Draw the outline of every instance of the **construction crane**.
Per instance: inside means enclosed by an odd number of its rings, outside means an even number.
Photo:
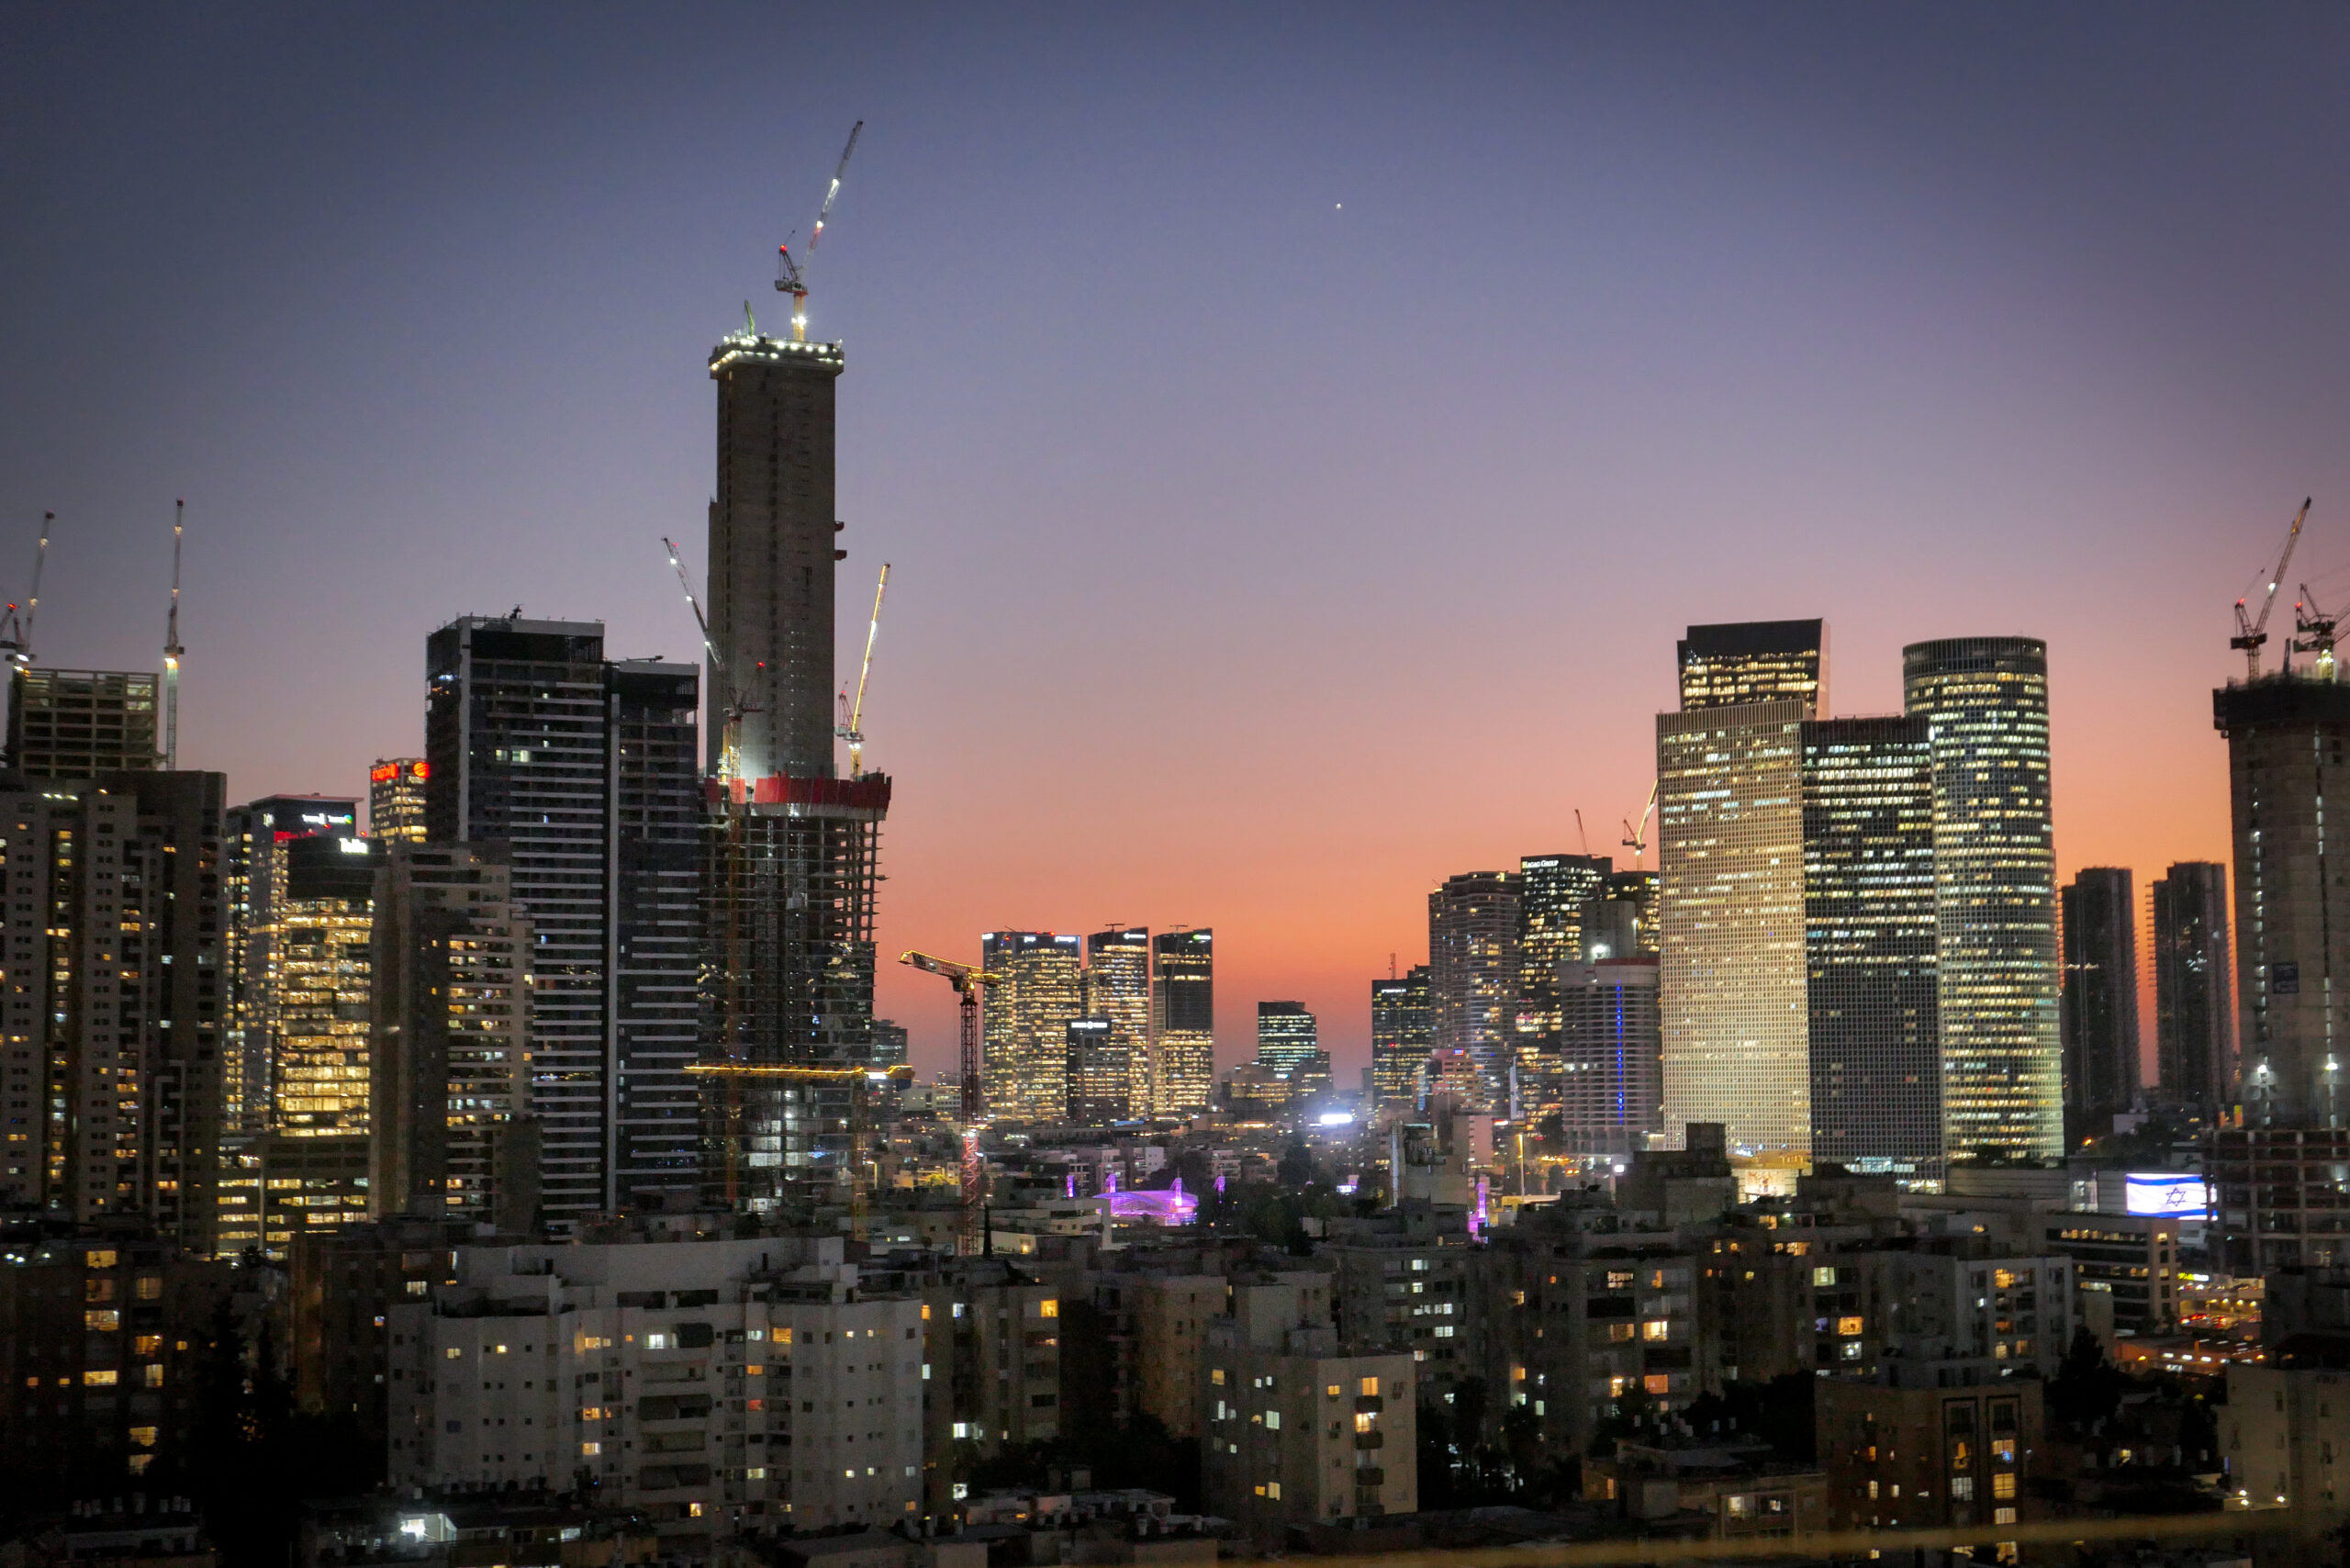
[[[29,594],[21,612],[17,604],[10,602],[0,615],[0,654],[5,654],[9,663],[18,667],[28,667],[33,658],[32,634],[45,559],[55,518],[54,511],[45,511],[37,551]]]
[[[2314,675],[2319,681],[2330,683],[2337,678],[2336,629],[2344,612],[2338,610],[2332,613],[2322,611],[2306,583],[2300,588],[2301,600],[2296,605],[2296,631],[2301,634],[2288,645],[2292,650],[2315,654]]]
[[[778,291],[791,293],[794,302],[792,323],[794,342],[806,342],[806,301],[813,256],[862,127],[861,119],[854,125],[816,218],[804,259],[795,262],[789,251],[789,241],[779,246],[778,275],[775,286]]]
[[[1654,810],[1658,786],[1652,784],[1642,815],[1637,827],[1627,818],[1623,823],[1627,835],[1621,843],[1633,849],[1635,857],[1634,869],[1640,869],[1640,861],[1648,842],[1646,837],[1647,828]]]
[[[1583,857],[1587,859],[1592,858],[1588,838],[1580,810],[1578,807],[1573,812],[1576,822]]]
[[[163,651],[165,689],[164,706],[164,767],[167,771],[176,770],[177,706],[181,658],[185,651],[179,641],[178,614],[180,593],[185,499],[175,499],[173,572],[165,645]]]
[[[735,684],[733,674],[711,639],[706,618],[691,586],[675,543],[665,536],[662,541],[697,623],[706,653],[722,685],[722,718],[720,773],[721,781],[731,781],[740,777],[739,738],[741,719],[745,713],[757,711],[746,703],[743,690]]]
[[[861,1237],[867,1212],[867,1182],[866,1172],[867,1091],[876,1078],[901,1083],[912,1081],[912,1068],[897,1065],[885,1070],[859,1067],[836,1068],[790,1065],[762,1065],[729,1062],[689,1064],[684,1070],[689,1074],[729,1079],[755,1078],[814,1084],[847,1084],[851,1091],[848,1124],[851,1233]],[[741,1140],[739,1095],[732,1082],[728,1084],[727,1187],[730,1204],[733,1200],[737,1178],[735,1168]]]
[[[845,690],[840,695],[845,717],[835,734],[848,744],[851,779],[862,778],[862,751],[864,737],[861,729],[861,715],[878,630],[878,622],[890,566],[885,562],[880,572],[864,656],[857,680],[854,705],[850,704]]]
[[[980,1219],[984,1181],[984,1165],[979,1149],[979,1126],[984,1110],[981,1082],[980,993],[1002,983],[1007,977],[909,949],[899,962],[948,980],[958,998],[958,1065],[960,1073],[961,1148],[961,1226],[967,1245],[974,1239]]]
[[[2256,681],[2260,675],[2260,649],[2266,640],[2266,625],[2272,610],[2278,584],[2284,579],[2312,501],[2306,498],[2301,509],[2295,514],[2275,570],[2264,574],[2266,579],[2262,605],[2256,618],[2250,615],[2247,609],[2248,595],[2240,597],[2233,607],[2239,633],[2230,640],[2230,648],[2243,650],[2247,655],[2247,679]],[[2289,650],[2286,661],[2289,666]]]

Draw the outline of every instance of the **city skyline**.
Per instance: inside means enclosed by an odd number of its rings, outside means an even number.
[[[40,627],[44,666],[123,670],[160,653],[172,498],[190,498],[182,765],[229,773],[229,799],[358,792],[374,758],[423,754],[417,649],[431,629],[468,611],[605,620],[616,655],[696,651],[657,538],[696,539],[709,488],[707,350],[746,296],[773,328],[770,250],[807,207],[850,120],[870,120],[815,285],[811,337],[849,340],[856,371],[842,384],[840,515],[849,521],[836,668],[853,667],[871,574],[895,563],[876,666],[867,762],[896,777],[878,946],[976,957],[969,934],[996,925],[1091,931],[1103,910],[1219,931],[1219,1067],[1248,1055],[1254,1002],[1293,996],[1320,1018],[1343,1082],[1367,1062],[1368,979],[1419,962],[1425,895],[1447,877],[1582,846],[1606,855],[1647,793],[1651,715],[1673,706],[1672,640],[1684,624],[1821,615],[1834,631],[1834,715],[1897,712],[1899,648],[1938,637],[2022,633],[2049,644],[2057,873],[2229,858],[2225,757],[2206,694],[2231,673],[2226,609],[2314,492],[2301,575],[2323,590],[2350,560],[2337,393],[2310,384],[2350,323],[2294,257],[2182,233],[2268,231],[2341,162],[2333,106],[2278,87],[2329,52],[2250,25],[2152,28],[2142,58],[2098,62],[2094,21],[2043,22],[2009,130],[1964,151],[1949,140],[1977,103],[1929,67],[1982,89],[2006,41],[1993,22],[1872,23],[1819,50],[1826,23],[1766,28],[1726,15],[1709,40],[1622,18],[1467,30],[1453,62],[1520,88],[1537,69],[1680,75],[1749,105],[1758,68],[1781,73],[1751,138],[1715,119],[1678,127],[1611,93],[1573,110],[1464,109],[1457,80],[1429,86],[1463,123],[1378,128],[1371,115],[1401,52],[1350,43],[1303,95],[1364,140],[1340,147],[1191,49],[1105,73],[1066,113],[1211,69],[1206,107],[1136,109],[1054,186],[1066,218],[1011,244],[1034,287],[980,312],[937,257],[1002,231],[986,201],[1034,187],[1060,121],[1035,108],[948,151],[944,120],[1172,32],[1095,22],[990,86],[946,22],[794,105],[685,109],[674,85],[709,47],[688,24],[623,62],[611,32],[558,27],[513,91],[558,106],[642,70],[643,149],[619,169],[545,146],[489,88],[524,28],[484,23],[475,62],[380,37],[384,85],[354,98],[348,125],[380,131],[431,81],[479,166],[438,137],[336,166],[270,146],[275,113],[317,115],[300,74],[283,110],[134,106],[185,65],[211,72],[224,105],[272,55],[246,30],[157,24],[127,46],[73,17],[27,23],[0,80],[59,142],[26,186],[26,233],[74,210],[75,264],[12,239],[13,415],[0,446],[0,589],[18,593],[42,510],[60,512]],[[1068,751],[1048,685],[968,704],[968,667],[1066,661],[1103,649],[1182,674],[1146,720],[1110,713]],[[1229,169],[1263,151],[1267,178],[1232,210],[1210,342],[1177,342],[1166,238],[1229,209]],[[1395,330],[1443,339],[1451,363],[1423,453],[1390,458],[1387,401],[1361,394]],[[1390,327],[1394,277],[1364,251],[1445,207],[1440,316]],[[909,1025],[924,1074],[950,1065],[951,996],[884,965],[877,1010]],[[2217,101],[2212,175],[2179,172],[2163,151],[2206,122],[2162,102],[2189,66]],[[1258,34],[1269,69],[1294,70],[1326,41],[1311,17]],[[1217,135],[1113,174],[1140,141],[1214,113]],[[1857,120],[1928,173],[1889,174],[1849,153]],[[1786,107],[1809,73],[1879,84],[1807,111]],[[1458,516],[1438,567],[1411,547],[1428,515]],[[319,20],[294,45],[332,53],[367,23]],[[990,378],[1007,378],[1027,409],[970,412]],[[1445,744],[1397,746],[1395,715],[1416,710]],[[341,371],[369,342],[394,346],[364,386]],[[2104,195],[2090,215],[2050,204],[2086,174]],[[121,218],[70,207],[99,185],[120,191]],[[2238,186],[2277,137],[2299,161]],[[181,249],[160,277],[146,236],[160,226]],[[225,192],[222,212],[191,211],[180,185]],[[506,181],[555,193],[508,212]],[[1554,612],[1566,582],[1594,585],[1572,615]],[[1607,152],[1541,175],[1554,150]],[[826,23],[810,48],[871,40]],[[1553,287],[1561,235],[1580,288]],[[187,179],[197,147],[230,177]],[[1450,790],[1475,810],[1415,809]]]

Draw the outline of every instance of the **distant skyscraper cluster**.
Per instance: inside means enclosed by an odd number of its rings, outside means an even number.
[[[1214,932],[1184,927],[1155,934],[1144,927],[1115,926],[1084,936],[1037,931],[992,931],[980,937],[981,969],[999,978],[984,1002],[982,1086],[988,1114],[1002,1120],[1032,1123],[1071,1121],[1089,1126],[1200,1113],[1210,1104],[1214,1076]]]

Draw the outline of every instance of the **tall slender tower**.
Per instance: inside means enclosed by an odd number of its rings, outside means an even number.
[[[2135,913],[2132,874],[2124,868],[2086,868],[2061,891],[2063,979],[2061,1014],[2068,1139],[2098,1134],[2113,1114],[2129,1110],[2141,1087]]]
[[[1934,847],[1946,1136],[1953,1158],[1987,1152],[2009,1158],[2057,1159],[2063,1148],[2062,1057],[2059,1021],[2060,980],[2050,784],[2046,651],[2039,639],[1982,636],[1923,642],[1904,648],[1906,711],[1930,722],[1934,767]]]
[[[718,388],[717,489],[709,512],[711,738],[706,899],[709,941],[704,1008],[705,1055],[711,1065],[857,1068],[871,1065],[878,843],[891,789],[886,775],[836,778],[834,743],[835,543],[834,389],[845,363],[838,344],[767,338],[747,324],[712,351],[709,371]],[[705,1081],[711,1199],[750,1211],[774,1211],[791,1196],[845,1199],[834,1184],[856,1167],[846,1155],[853,1097],[845,1082],[718,1074]]]
[[[1520,878],[1514,872],[1484,871],[1456,875],[1429,893],[1430,1003],[1435,1050],[1464,1053],[1474,1082],[1470,1094],[1479,1108],[1507,1111],[1512,1085],[1518,980],[1517,943]]]
[[[1208,1108],[1214,1071],[1214,950],[1212,928],[1176,928],[1155,935],[1151,1001],[1152,1114],[1181,1117],[1195,1114]]]
[[[2165,1098],[2200,1105],[2209,1115],[2232,1101],[2235,1078],[2234,1019],[2230,1005],[2231,962],[2226,867],[2216,863],[2189,862],[2173,864],[2152,888],[2158,1084]]]

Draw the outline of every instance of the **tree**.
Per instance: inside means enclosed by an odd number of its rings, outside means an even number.
[[[2102,1345],[2089,1329],[2078,1327],[2054,1377],[2046,1385],[2043,1395],[2050,1417],[2077,1433],[2085,1433],[2098,1421],[2112,1417],[2119,1408],[2127,1378],[2106,1356]]]

